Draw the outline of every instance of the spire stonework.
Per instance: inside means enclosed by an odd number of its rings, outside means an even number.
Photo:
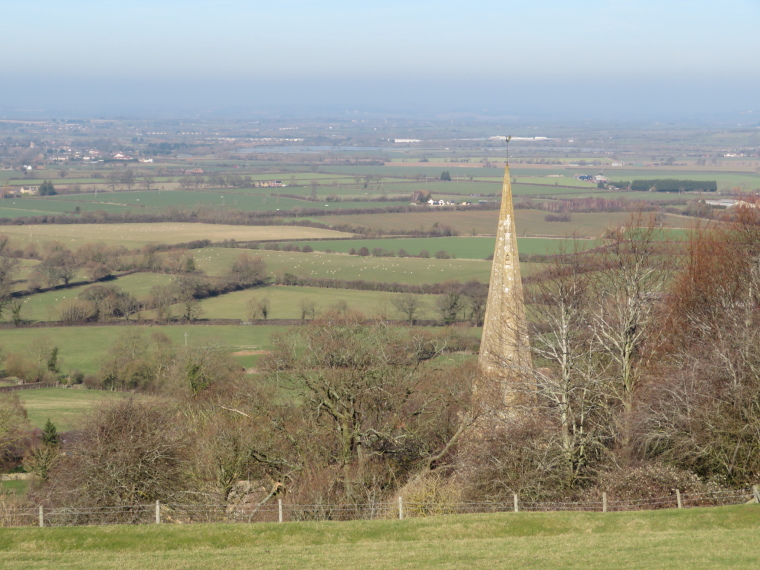
[[[504,175],[500,212],[479,357],[479,366],[484,381],[497,384],[504,405],[520,400],[518,394],[521,381],[532,367],[532,361],[527,335],[526,320],[518,253],[509,165],[507,162]]]

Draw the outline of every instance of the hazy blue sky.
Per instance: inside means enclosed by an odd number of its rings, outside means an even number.
[[[727,0],[702,4],[677,0],[583,0],[569,1],[487,0],[386,0],[382,2],[281,0],[260,1],[226,0],[135,0],[120,3],[89,0],[1,0],[0,9],[0,114],[44,109],[57,114],[117,114],[218,111],[247,114],[277,108],[294,112],[351,110],[408,113],[458,112],[516,115],[640,117],[760,110],[760,0]]]

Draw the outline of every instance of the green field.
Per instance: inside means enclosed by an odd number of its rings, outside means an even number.
[[[398,293],[305,287],[272,286],[233,293],[207,299],[200,303],[206,318],[246,319],[248,311],[247,304],[252,299],[259,301],[265,298],[269,299],[271,305],[268,319],[301,319],[300,305],[303,300],[314,302],[318,314],[328,310],[339,302],[345,302],[350,309],[359,311],[369,316],[384,316],[391,319],[404,319],[402,315],[392,308],[391,301]],[[422,307],[417,318],[424,319],[436,319],[441,317],[435,310],[435,295],[419,295]]]
[[[101,359],[119,335],[128,330],[122,326],[85,326],[83,327],[57,327],[10,329],[0,331],[0,343],[6,356],[10,353],[27,353],[37,339],[46,339],[59,348],[63,374],[77,369],[86,374],[94,374],[99,368]],[[146,335],[158,332],[166,335],[177,345],[183,345],[186,339],[190,346],[210,344],[223,347],[231,353],[242,351],[254,351],[269,347],[271,335],[286,328],[278,326],[241,326],[205,325],[190,325],[143,326],[138,329]]]
[[[760,563],[760,555],[754,546],[760,521],[760,507],[744,506],[620,513],[585,513],[577,512],[439,516],[419,519],[342,522],[124,526],[49,528],[0,528],[0,550],[5,566],[19,568],[219,568],[523,568],[756,568]]]
[[[126,191],[63,195],[48,197],[15,198],[3,201],[0,211],[0,217],[13,217],[29,215],[74,213],[77,206],[81,211],[92,212],[98,210],[113,213],[155,213],[170,207],[187,208],[198,206],[246,211],[252,212],[261,211],[326,208],[335,209],[364,209],[407,204],[408,200],[397,202],[368,202],[356,201],[323,203],[269,195],[272,189],[251,189],[258,194],[222,189],[209,189],[200,191],[176,190]],[[322,187],[318,193],[319,197],[331,195],[331,189]],[[285,188],[277,188],[275,193],[287,193]]]
[[[490,262],[482,260],[451,260],[404,258],[386,258],[334,255],[317,252],[305,253],[262,250],[246,250],[223,248],[206,248],[194,252],[197,267],[210,275],[220,275],[227,271],[241,251],[245,251],[264,260],[269,274],[288,273],[301,277],[325,278],[418,284],[438,283],[448,280],[466,281],[472,279],[486,283],[490,277]]]
[[[76,428],[78,422],[83,415],[94,406],[102,402],[107,402],[119,398],[129,397],[134,395],[118,392],[69,388],[46,388],[42,389],[21,391],[16,393],[27,411],[31,426],[42,429],[49,418],[59,431],[68,431]],[[146,396],[138,395],[136,397],[144,398]]]

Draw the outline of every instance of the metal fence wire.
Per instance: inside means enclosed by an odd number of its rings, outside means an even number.
[[[584,511],[589,512],[638,511],[671,508],[684,508],[733,505],[760,500],[760,488],[756,486],[751,489],[730,490],[700,493],[682,493],[678,490],[672,495],[653,498],[625,500],[608,499],[605,493],[600,499],[574,502],[546,502],[522,501],[516,494],[512,502],[426,502],[398,499],[392,502],[341,504],[320,503],[310,504],[289,503],[281,497],[260,505],[243,505],[160,503],[130,505],[110,507],[15,507],[0,498],[0,526],[9,527],[39,526],[52,527],[123,524],[251,523],[301,521],[337,521],[427,517],[454,514],[472,514],[518,512]]]

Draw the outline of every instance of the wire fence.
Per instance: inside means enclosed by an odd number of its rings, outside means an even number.
[[[683,493],[676,491],[672,495],[654,498],[622,500],[608,499],[606,493],[598,500],[571,502],[545,502],[523,501],[515,494],[512,502],[424,502],[405,500],[401,497],[392,502],[344,504],[291,504],[281,498],[259,505],[240,505],[156,503],[113,507],[31,507],[19,508],[0,501],[0,526],[9,527],[39,526],[48,527],[123,524],[135,524],[249,523],[303,521],[336,521],[416,518],[454,514],[480,514],[487,513],[577,511],[594,512],[637,511],[658,509],[732,505],[760,501],[760,487],[756,486],[751,489],[730,490],[700,493]]]

